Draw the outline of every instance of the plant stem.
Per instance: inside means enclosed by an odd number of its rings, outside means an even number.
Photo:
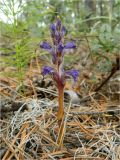
[[[58,109],[58,113],[57,118],[58,120],[60,124],[64,116],[64,86],[62,85],[58,85],[58,106],[59,104]]]
[[[57,117],[58,121],[59,131],[58,135],[57,144],[60,146],[58,147],[62,147],[63,143],[64,129],[64,85],[60,85],[62,84],[58,85],[58,104],[59,102],[58,106],[59,104],[58,109],[58,113]]]

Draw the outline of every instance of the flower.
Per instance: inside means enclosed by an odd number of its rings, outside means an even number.
[[[46,42],[42,42],[40,45],[41,48],[47,50],[48,51],[52,49],[50,48],[52,48],[50,44]]]
[[[66,33],[66,29],[63,25],[61,29],[62,36],[64,36]]]
[[[61,27],[61,20],[58,18],[56,22],[56,28],[58,28],[58,31]]]
[[[54,24],[51,24],[50,27],[51,32],[54,33],[55,33],[56,28]]]
[[[54,69],[53,68],[48,66],[44,66],[42,69],[42,75],[44,76],[48,74],[52,74],[54,71]]]
[[[76,48],[76,46],[74,42],[67,42],[67,43],[64,47],[64,49],[72,49]]]
[[[62,53],[64,48],[63,44],[62,43],[58,45],[57,51],[58,53]]]
[[[79,74],[79,70],[69,70],[65,72],[67,76],[72,76],[74,80],[74,82],[76,82],[78,78]]]
[[[78,79],[79,74],[79,70],[70,70],[64,71],[62,68],[60,75],[65,75],[66,77],[71,76],[74,80],[75,83]],[[48,74],[51,75],[52,74],[56,75],[56,70],[55,72],[54,68],[48,66],[44,66],[42,69],[42,75],[44,76]]]

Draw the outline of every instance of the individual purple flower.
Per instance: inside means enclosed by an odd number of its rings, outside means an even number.
[[[78,78],[79,74],[79,71],[77,70],[69,70],[65,72],[67,76],[72,76],[74,80],[74,82],[76,82]]]
[[[61,29],[62,36],[64,36],[66,33],[66,29],[63,25]]]
[[[50,49],[51,51],[51,47],[52,48],[50,44],[46,42],[42,42],[40,45],[41,48],[49,51]]]
[[[44,76],[48,74],[52,74],[54,71],[54,69],[53,68],[48,66],[44,66],[42,69],[42,75]]]
[[[56,50],[60,53],[62,53],[64,48],[63,44],[62,43],[58,45],[58,50]]]
[[[61,20],[58,18],[56,22],[56,30],[60,31],[61,27]]]
[[[55,24],[51,24],[50,27],[51,32],[54,33],[55,33],[55,29],[56,30]]]
[[[62,37],[59,31],[56,31],[55,34],[53,41],[55,46],[56,44],[56,46],[60,44],[58,43],[62,43],[61,42]]]
[[[66,49],[72,49],[76,48],[76,46],[74,42],[67,42],[67,44],[63,47]]]
[[[57,53],[56,55],[55,50],[52,50],[51,55],[52,53],[52,63],[55,64],[56,64],[57,60]]]

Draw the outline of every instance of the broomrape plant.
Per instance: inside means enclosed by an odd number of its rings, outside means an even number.
[[[77,80],[79,75],[79,71],[77,70],[69,70],[65,71],[63,67],[64,57],[65,54],[67,50],[76,48],[76,46],[74,42],[66,42],[68,43],[64,44],[64,37],[66,33],[66,28],[61,24],[61,20],[57,17],[56,21],[55,23],[50,25],[50,29],[52,41],[52,44],[50,44],[47,42],[42,42],[40,45],[41,48],[47,51],[51,54],[52,58],[52,62],[54,67],[48,66],[44,66],[42,69],[42,75],[44,76],[48,74],[52,76],[53,80],[57,83],[56,84],[58,91],[58,111],[57,116],[58,122],[62,123],[61,122],[64,116],[64,90],[66,79],[67,77],[72,76],[72,77],[75,83]]]

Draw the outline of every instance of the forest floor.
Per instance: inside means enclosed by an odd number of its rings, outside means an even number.
[[[0,88],[1,98],[1,102],[0,106],[1,112],[1,117],[0,121],[1,127],[0,159],[5,160],[47,160],[120,160],[120,93],[120,76],[119,78],[120,72],[118,64],[119,59],[114,56],[110,56],[111,65],[110,69],[106,72],[106,66],[103,66],[106,59],[102,58],[100,60],[89,53],[88,46],[81,49],[77,50],[73,57],[72,54],[66,57],[65,68],[69,69],[74,68],[80,70],[80,74],[79,79],[74,89],[71,86],[71,81],[67,81],[65,88],[65,125],[62,139],[64,144],[60,148],[57,143],[57,139],[59,130],[56,116],[58,107],[57,102],[57,91],[55,86],[50,77],[46,77],[43,79],[40,73],[41,67],[44,63],[39,56],[31,61],[25,75],[22,85],[20,85],[17,77],[12,77],[7,74],[7,76],[1,76],[0,80],[1,90]],[[8,73],[17,72],[14,67],[3,67],[1,72]],[[104,68],[104,72],[99,70],[100,66]],[[109,57],[109,52],[105,55]]]

